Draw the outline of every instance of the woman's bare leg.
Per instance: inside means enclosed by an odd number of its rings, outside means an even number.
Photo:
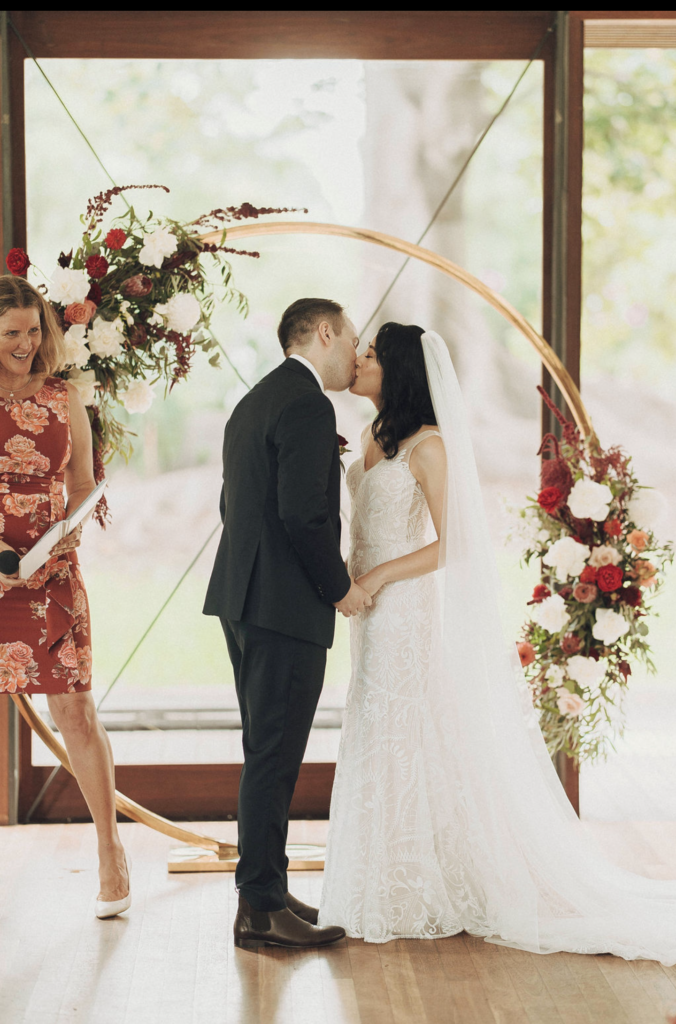
[[[114,794],[114,762],[109,739],[99,720],[91,691],[48,696],[50,714],[63,738],[74,773],[92,816],[97,832],[99,860],[100,898],[107,901],[123,899],[129,891],[129,882],[123,849],[117,829]]]

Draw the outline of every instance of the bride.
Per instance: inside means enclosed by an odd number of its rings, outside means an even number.
[[[534,952],[612,953],[627,959],[646,958],[676,964],[676,882],[655,881],[630,873],[607,861],[585,834],[565,795],[544,744],[514,649],[504,642],[498,608],[499,586],[460,389],[447,348],[440,336],[417,327],[386,323],[358,364],[353,393],[371,398],[378,412],[371,429],[364,432],[362,458],[351,465],[346,476],[352,502],[350,573],[374,598],[372,606],[351,622],[352,672],[333,793],[320,923],[344,926],[348,935],[382,943],[396,937],[439,938],[465,931],[488,940]]]

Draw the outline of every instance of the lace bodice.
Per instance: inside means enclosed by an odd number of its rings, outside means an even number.
[[[409,467],[410,454],[420,442],[438,432],[426,431],[401,448],[393,459],[382,459],[367,471],[364,466],[364,457],[370,431],[368,426],[362,436],[362,458],[355,461],[348,469],[346,479],[351,501],[349,573],[355,578],[371,570],[375,566],[418,550],[430,541],[430,519],[428,506],[422,489]]]

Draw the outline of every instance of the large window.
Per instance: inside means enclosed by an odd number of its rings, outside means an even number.
[[[308,207],[307,219],[366,226],[416,241],[489,120],[500,107],[523,68],[523,62],[255,61],[118,61],[46,59],[43,66],[117,181],[168,185],[172,193],[129,193],[130,202],[186,220],[217,207],[247,201],[265,206]],[[109,499],[114,520],[105,532],[89,525],[81,555],[93,613],[96,699],[120,676],[101,706],[119,764],[237,762],[241,757],[234,687],[219,623],[200,614],[218,530],[126,668],[120,668],[217,523],[222,431],[230,411],[246,387],[225,360],[220,370],[203,363],[164,402],[160,394],[148,414],[129,417],[136,436],[131,462],[111,465]],[[503,498],[519,502],[537,480],[539,362],[519,335],[469,293],[427,267],[410,264],[362,338],[365,344],[378,324],[393,318],[437,329],[450,343],[471,413],[478,459],[505,585],[507,626],[515,635],[523,618],[530,580],[504,545]],[[467,268],[504,295],[539,328],[541,320],[542,156],[542,66],[535,62],[423,243]],[[250,298],[251,314],[245,321],[228,305],[219,310],[214,329],[241,377],[252,384],[282,359],[274,330],[283,307],[302,294],[328,295],[345,303],[359,330],[364,327],[401,264],[401,257],[345,240],[290,236],[255,241],[261,260],[233,257],[236,282]],[[77,241],[79,217],[90,195],[107,187],[106,179],[35,68],[26,64],[28,240],[31,259],[49,276],[59,253]],[[340,617],[317,722],[307,755],[310,760],[334,761],[350,668],[348,623]],[[374,413],[368,401],[335,395],[338,424],[356,459],[362,430]],[[51,763],[48,755],[35,740],[34,762]]]

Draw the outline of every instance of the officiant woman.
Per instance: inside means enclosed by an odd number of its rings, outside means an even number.
[[[98,718],[91,692],[92,652],[88,601],[75,550],[81,541],[79,528],[54,547],[49,561],[26,581],[0,573],[0,694],[46,694],[51,715],[64,740],[73,770],[94,820],[98,841],[100,890],[96,911],[98,917],[113,916],[128,908],[130,900],[128,870],[116,823],[114,792],[114,764],[109,740]],[[0,281],[0,551],[9,549],[24,555],[48,528],[78,506],[95,486],[90,425],[87,412],[75,386],[52,374],[62,369],[63,336],[51,306],[24,278],[1,276]]]

